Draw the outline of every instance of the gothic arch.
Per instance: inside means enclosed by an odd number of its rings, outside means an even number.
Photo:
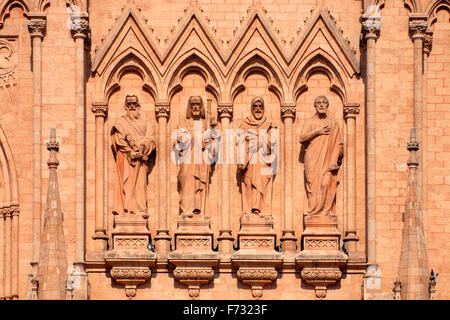
[[[345,103],[347,99],[347,89],[349,85],[347,77],[343,76],[345,73],[336,61],[322,49],[318,48],[307,56],[296,69],[291,80],[292,96],[291,95],[292,101],[296,101],[299,96],[307,89],[310,76],[316,73],[323,73],[330,79],[330,90],[334,91],[341,99]]]
[[[1,181],[0,196],[0,226],[4,229],[3,237],[0,241],[3,245],[0,248],[0,253],[5,260],[2,259],[2,264],[0,268],[3,272],[2,282],[0,285],[3,289],[0,298],[7,299],[18,298],[18,284],[19,262],[19,201],[17,175],[13,156],[3,129],[0,124],[0,177]]]
[[[226,88],[226,97],[230,101],[234,101],[234,100],[238,93],[245,89],[245,81],[249,74],[256,72],[263,74],[266,78],[269,84],[269,90],[273,92],[278,97],[280,101],[284,101],[286,90],[287,92],[287,82],[284,76],[284,72],[277,64],[274,60],[259,49],[254,49],[248,53],[239,60],[237,62],[230,71]]]
[[[25,15],[29,12],[31,8],[31,4],[29,0],[6,0],[6,1],[0,8],[0,28],[3,26],[5,19],[9,16],[10,10],[14,7],[18,6],[21,7]]]
[[[448,0],[432,0],[428,5],[425,11],[425,12],[428,17],[428,24],[430,27],[436,22],[437,16],[438,11],[442,10],[446,10],[450,13],[450,1]]]
[[[187,74],[191,72],[197,72],[203,77],[206,83],[206,89],[214,95],[217,101],[220,101],[222,97],[223,85],[223,79],[216,77],[221,74],[214,64],[203,54],[199,51],[195,49],[191,49],[191,50],[178,57],[170,66],[164,79],[163,87],[168,89],[164,92],[164,96],[169,102],[175,93],[182,89],[182,81]]]
[[[143,88],[151,93],[151,94],[155,100],[159,97],[159,91],[160,85],[155,79],[155,71],[151,63],[139,52],[133,48],[130,47],[114,58],[108,65],[102,78],[101,87],[101,96],[107,101],[113,92],[114,92],[120,88],[120,80],[124,74],[130,71],[134,71],[140,75],[143,81]]]
[[[409,9],[411,13],[418,13],[422,12],[421,0],[404,0],[404,5]]]

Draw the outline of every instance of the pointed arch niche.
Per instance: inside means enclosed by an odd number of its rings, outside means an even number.
[[[345,103],[347,99],[347,87],[344,79],[341,75],[342,71],[325,52],[318,51],[301,64],[297,75],[293,93],[296,103],[296,118],[294,128],[294,176],[298,178],[293,181],[294,198],[299,200],[294,203],[294,218],[297,221],[302,221],[302,215],[307,209],[307,201],[304,183],[304,169],[302,145],[299,143],[298,138],[300,136],[304,121],[310,118],[315,114],[314,101],[317,96],[326,95],[330,103],[328,111],[330,116],[335,118],[340,125],[342,138],[346,146],[346,128],[343,111]],[[339,171],[339,183],[337,187],[336,212],[338,219],[338,229],[343,234],[345,223],[345,216],[347,203],[346,198],[345,178],[346,176],[346,157],[344,152],[343,162]],[[295,231],[300,234],[303,232],[302,226],[298,225],[300,229]]]

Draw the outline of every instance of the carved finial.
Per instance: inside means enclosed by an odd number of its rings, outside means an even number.
[[[394,300],[401,300],[402,283],[399,277],[397,277],[394,283],[394,289],[393,287],[394,296]]]
[[[49,152],[49,158],[47,162],[49,168],[57,168],[59,164],[59,162],[57,158],[57,153],[59,150],[59,144],[56,140],[56,132],[55,128],[51,128],[50,133],[50,139],[47,143],[47,149]]]

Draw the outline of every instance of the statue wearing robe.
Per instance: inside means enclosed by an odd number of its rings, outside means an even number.
[[[238,171],[241,175],[242,208],[245,215],[251,213],[256,214],[263,213],[267,215],[271,215],[273,181],[277,169],[274,165],[277,160],[277,139],[275,136],[276,127],[264,116],[264,100],[260,97],[255,97],[251,103],[251,115],[246,118],[241,124],[238,136]]]
[[[155,148],[154,129],[153,125],[148,120],[144,120],[139,112],[140,106],[137,96],[126,96],[125,107],[127,114],[118,119],[111,129],[111,137],[116,163],[116,178],[113,214],[138,214],[148,218],[147,207],[146,193],[148,182],[148,157]]]
[[[315,99],[316,114],[310,119],[305,122],[301,133],[300,140],[304,148],[304,176],[305,186],[308,202],[308,211],[304,214],[308,216],[315,215],[335,215],[336,195],[338,180],[338,171],[340,167],[343,153],[343,144],[339,124],[335,119],[328,116],[326,112],[329,104],[328,100],[325,96],[321,96]]]
[[[201,96],[191,96],[188,101],[186,116],[187,121],[183,122],[183,125],[178,125],[177,129],[172,138],[175,142],[173,148],[174,159],[178,166],[178,170],[177,177],[179,186],[180,198],[179,202],[181,214],[191,218],[196,214],[205,214],[206,200],[208,193],[209,180],[211,176],[211,165],[215,156],[215,148],[212,147],[215,137],[204,132],[207,128],[207,122],[205,118],[205,110]]]

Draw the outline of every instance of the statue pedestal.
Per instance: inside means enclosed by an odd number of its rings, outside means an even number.
[[[200,292],[200,285],[209,283],[214,277],[214,272],[213,267],[218,265],[219,259],[219,254],[213,251],[213,234],[210,228],[210,219],[202,216],[195,215],[191,217],[182,216],[178,222],[178,229],[175,233],[175,251],[169,253],[168,258],[169,262],[176,266],[173,274],[175,279],[181,283],[188,285],[189,296],[194,299],[198,297]]]
[[[263,293],[263,287],[273,282],[277,279],[278,274],[275,268],[281,265],[284,256],[275,250],[276,238],[276,234],[273,230],[273,220],[272,216],[268,216],[253,214],[248,214],[241,217],[240,221],[241,225],[241,229],[237,236],[238,240],[239,250],[231,258],[233,266],[238,267],[237,275],[238,279],[251,287],[253,297],[257,299],[261,298]]]
[[[113,249],[107,252],[105,258],[107,266],[111,268],[110,275],[116,282],[125,286],[125,291],[128,298],[132,299],[136,293],[137,286],[149,280],[151,276],[151,272],[150,267],[155,266],[156,262],[156,254],[152,252],[147,248],[150,241],[150,233],[147,226],[147,221],[140,216],[132,215],[121,215],[115,217],[115,227],[112,233]]]
[[[296,257],[296,265],[302,269],[301,276],[306,283],[314,286],[317,298],[322,299],[326,297],[327,289],[328,285],[336,283],[341,279],[342,275],[341,267],[345,266],[348,259],[347,255],[340,251],[340,233],[337,228],[337,217],[333,216],[305,216],[304,221],[305,229],[302,235],[302,251]]]

